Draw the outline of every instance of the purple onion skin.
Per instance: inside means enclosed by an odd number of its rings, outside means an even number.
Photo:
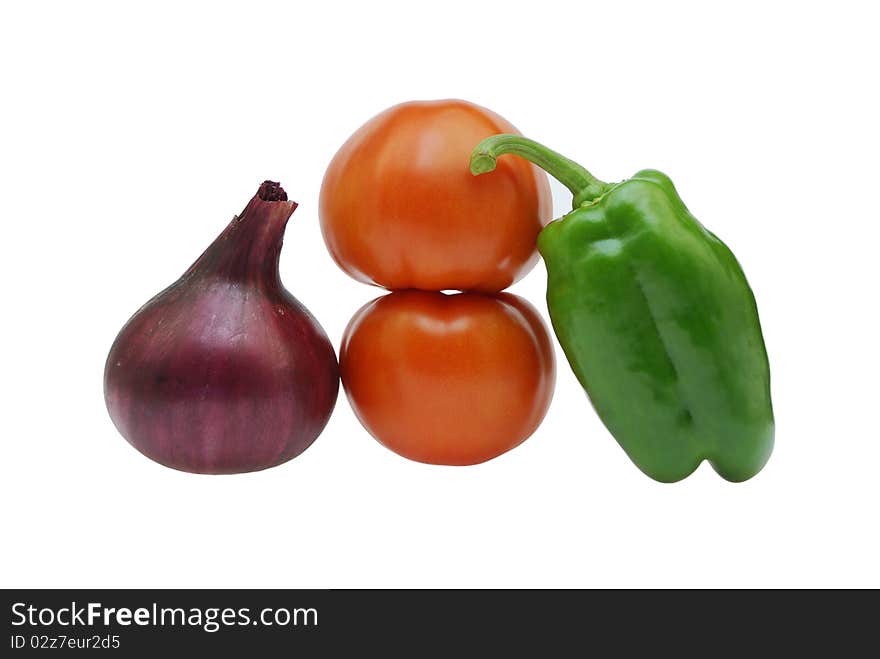
[[[332,345],[318,322],[281,284],[278,267],[284,229],[296,206],[276,183],[268,182],[180,279],[143,306],[123,327],[108,354],[104,377],[105,403],[119,433],[144,455],[168,467],[194,473],[223,474],[260,470],[284,463],[306,450],[323,430],[335,406],[339,384],[338,362]]]

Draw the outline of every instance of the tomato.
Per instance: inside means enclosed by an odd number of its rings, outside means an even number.
[[[432,464],[467,465],[487,461],[519,445],[537,429],[549,406],[555,383],[555,361],[549,335],[537,311],[528,302],[512,294],[487,295],[472,293],[449,294],[412,290],[392,293],[369,302],[354,315],[345,332],[340,351],[342,382],[353,409],[365,428],[386,447],[409,459]]]
[[[460,100],[403,103],[389,109],[367,122],[343,145],[330,164],[324,178],[320,196],[320,224],[329,251],[341,268],[357,280],[393,289],[500,291],[527,273],[537,263],[536,238],[541,228],[551,220],[552,208],[549,185],[545,173],[519,157],[502,157],[493,173],[476,177],[469,172],[470,151],[484,138],[494,134],[518,132],[509,122],[485,108]]]

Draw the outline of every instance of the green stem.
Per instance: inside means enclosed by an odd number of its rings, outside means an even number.
[[[573,204],[575,208],[600,196],[611,186],[598,179],[582,166],[554,151],[532,140],[518,135],[506,134],[498,134],[485,139],[476,146],[471,155],[470,168],[472,174],[477,175],[493,171],[496,166],[497,157],[504,154],[512,154],[520,156],[542,168],[568,188],[574,196]]]

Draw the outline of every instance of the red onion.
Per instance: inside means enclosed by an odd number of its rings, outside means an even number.
[[[178,281],[148,302],[124,326],[112,346],[105,366],[104,387],[106,404],[116,428],[138,450],[163,465],[190,472],[219,474],[253,471],[278,465],[300,454],[316,439],[328,421],[337,397],[339,380],[337,359],[330,341],[313,316],[281,285],[278,267],[284,229],[296,205],[276,182],[265,181],[251,201]]]

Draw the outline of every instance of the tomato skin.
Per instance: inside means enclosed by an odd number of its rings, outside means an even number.
[[[353,316],[344,334],[340,351],[342,382],[353,409],[365,428],[384,446],[411,460],[433,464],[468,465],[487,461],[517,446],[535,431],[548,409],[555,384],[555,359],[548,331],[534,307],[514,294],[485,295],[472,293],[450,294],[411,290],[392,293],[369,302]]]
[[[518,133],[511,123],[489,110],[462,100],[407,102],[388,109],[367,122],[350,137],[333,158],[324,177],[320,197],[320,218],[323,235],[330,253],[341,268],[357,280],[393,289],[500,291],[526,274],[537,263],[536,238],[541,228],[551,220],[552,202],[546,173],[520,158],[500,158],[495,171],[475,178],[468,169],[471,151],[481,139],[497,133]]]

